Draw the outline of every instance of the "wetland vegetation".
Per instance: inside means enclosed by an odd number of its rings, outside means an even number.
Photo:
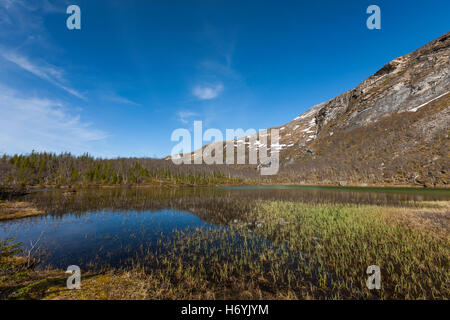
[[[390,190],[376,189],[292,187],[262,188],[237,187],[233,188],[121,188],[80,190],[66,195],[60,189],[35,192],[19,198],[45,214],[0,222],[0,238],[2,242],[0,292],[3,299],[240,299],[446,299],[450,296],[449,268],[450,240],[449,236],[450,196],[446,190],[435,192],[407,189]],[[73,264],[82,268],[82,290],[66,290],[64,269]],[[370,265],[379,265],[382,273],[382,290],[368,290],[366,269]],[[15,241],[4,242],[12,237]]]

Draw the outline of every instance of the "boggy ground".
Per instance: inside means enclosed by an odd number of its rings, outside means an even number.
[[[32,203],[24,201],[12,201],[0,200],[0,221],[3,220],[16,219],[45,214],[45,212],[36,208]]]
[[[302,202],[261,200],[241,219],[234,219],[225,227],[178,231],[175,237],[161,240],[158,251],[143,251],[133,262],[130,268],[116,269],[103,266],[101,271],[82,272],[82,290],[68,290],[65,285],[68,275],[59,270],[37,270],[8,242],[2,243],[0,286],[0,298],[5,299],[374,299],[448,299],[450,295],[450,275],[448,263],[450,254],[450,239],[449,232],[450,202],[417,203],[413,206],[403,207],[383,207],[368,205],[307,204]],[[369,265],[378,265],[381,270],[381,290],[368,290],[366,286],[367,275],[366,270]]]

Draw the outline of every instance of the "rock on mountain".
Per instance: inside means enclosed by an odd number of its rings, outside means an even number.
[[[293,183],[358,184],[417,184],[427,186],[447,186],[449,181],[450,65],[450,31],[444,35],[411,53],[393,60],[352,90],[346,92],[337,97],[313,107],[288,123],[278,127],[281,139],[279,144],[281,169],[278,175],[267,178],[272,182]],[[235,145],[248,141],[248,137],[234,140]]]

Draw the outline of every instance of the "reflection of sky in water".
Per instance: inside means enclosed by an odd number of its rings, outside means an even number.
[[[404,205],[416,201],[450,200],[450,192],[443,190],[404,189],[342,188],[283,186],[269,187],[197,188],[184,188],[173,190],[145,188],[140,189],[117,188],[101,190],[81,190],[70,196],[63,196],[60,190],[51,190],[43,192],[36,192],[26,196],[23,200],[32,202],[40,209],[51,214],[12,221],[0,222],[0,239],[13,238],[22,243],[24,247],[30,247],[30,241],[36,241],[42,235],[39,246],[46,252],[44,263],[49,263],[56,267],[65,268],[71,264],[82,266],[93,260],[102,264],[122,265],[126,259],[144,256],[146,252],[155,250],[157,242],[163,234],[165,240],[172,235],[172,231],[225,225],[235,220],[245,219],[246,213],[253,199],[335,203],[347,203],[389,205]]]
[[[70,264],[81,265],[94,257],[113,264],[118,263],[122,259],[135,255],[137,251],[151,249],[151,245],[160,238],[161,234],[169,235],[171,231],[206,226],[211,226],[194,215],[181,211],[162,210],[158,211],[144,211],[140,212],[134,211],[121,212],[107,211],[94,212],[81,215],[66,214],[60,217],[48,215],[7,222],[0,224],[0,238],[4,239],[12,237],[21,242],[25,247],[29,247],[30,241],[36,241],[43,231],[39,246],[47,252],[45,262],[57,267],[66,267]]]

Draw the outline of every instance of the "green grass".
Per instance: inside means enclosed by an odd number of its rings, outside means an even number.
[[[17,298],[21,296],[58,299],[211,299],[440,299],[450,298],[448,263],[450,250],[449,233],[430,232],[427,228],[410,228],[398,218],[404,210],[411,213],[427,212],[431,215],[435,212],[448,210],[448,202],[443,203],[441,208],[398,208],[370,206],[309,204],[285,201],[261,201],[256,202],[253,208],[230,222],[228,226],[177,231],[171,235],[162,235],[155,252],[144,248],[133,258],[131,267],[120,269],[105,268],[98,274],[91,274],[82,281],[82,290],[65,291],[63,284],[50,286],[41,282],[45,274],[28,282],[11,297]],[[378,265],[381,269],[381,290],[369,290],[366,286],[367,275],[366,270],[369,265]],[[32,291],[39,288],[39,296]]]
[[[304,252],[311,261],[312,267],[319,266],[318,270],[320,287],[337,298],[357,297],[361,293],[366,297],[372,296],[366,288],[365,282],[367,278],[365,271],[369,265],[379,265],[382,273],[382,290],[375,295],[387,299],[427,299],[446,298],[450,297],[448,260],[450,252],[450,243],[448,237],[438,237],[425,230],[408,228],[393,219],[396,209],[371,206],[330,205],[306,205],[301,203],[277,202],[265,202],[254,213],[262,222],[262,226],[255,231],[259,235],[264,235],[277,242],[288,240],[291,250]],[[328,274],[333,274],[333,279],[327,279]],[[280,221],[286,222],[280,225]]]
[[[197,285],[182,298],[200,295],[197,288],[203,288],[203,292],[214,292],[216,298],[247,298],[293,299],[446,299],[450,296],[448,260],[450,251],[449,238],[436,236],[425,230],[413,229],[402,225],[392,217],[401,209],[370,206],[340,205],[316,205],[291,202],[261,201],[254,210],[240,220],[233,222],[230,230],[200,229],[193,232],[179,232],[175,240],[161,242],[162,249],[160,253],[148,253],[141,265],[145,274],[161,274],[164,284],[172,284],[178,293],[183,292],[184,280]],[[378,265],[381,269],[381,290],[368,290],[366,286],[367,275],[366,270],[369,265]]]

